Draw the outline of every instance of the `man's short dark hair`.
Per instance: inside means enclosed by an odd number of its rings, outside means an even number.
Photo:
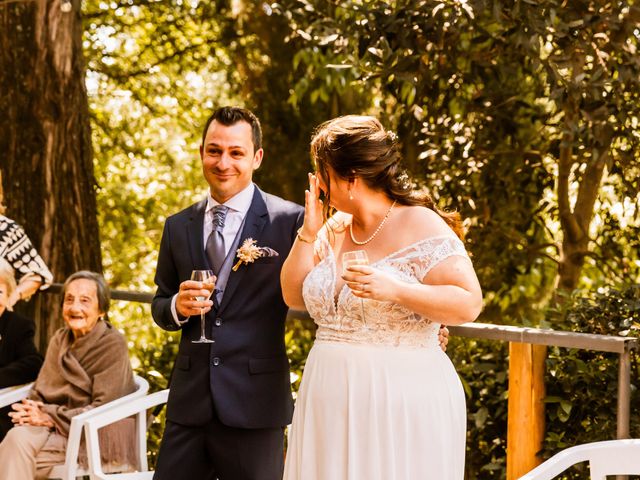
[[[254,148],[254,153],[258,150],[262,148],[262,132],[260,123],[257,117],[249,110],[241,107],[229,106],[225,106],[214,111],[206,121],[202,136],[202,144],[203,148],[208,129],[212,121],[216,121],[225,126],[230,126],[242,121],[246,122],[251,126],[252,132],[252,141]]]

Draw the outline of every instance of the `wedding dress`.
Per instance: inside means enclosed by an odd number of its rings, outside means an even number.
[[[450,360],[437,344],[439,325],[396,304],[365,299],[363,319],[360,299],[354,296],[345,284],[334,298],[336,283],[336,260],[326,238],[319,238],[315,248],[321,260],[304,280],[303,295],[308,311],[318,326],[315,341],[307,360],[289,433],[284,479],[290,480],[462,480],[464,476],[466,421],[465,399],[461,383]],[[467,256],[462,242],[454,236],[440,236],[417,241],[371,265],[407,282],[418,283],[436,264],[453,255]]]

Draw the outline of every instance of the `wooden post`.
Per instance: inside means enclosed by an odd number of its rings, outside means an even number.
[[[541,463],[541,459],[538,455],[542,448],[545,430],[544,425],[544,398],[545,394],[544,383],[544,364],[546,357],[546,346],[511,342],[509,348],[510,354],[509,375],[508,420],[507,445],[507,480],[515,480]]]

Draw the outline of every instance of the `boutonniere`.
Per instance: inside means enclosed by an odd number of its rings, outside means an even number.
[[[237,250],[237,254],[238,262],[233,266],[232,270],[236,272],[242,264],[246,264],[253,263],[256,259],[264,257],[274,257],[279,256],[278,252],[268,247],[261,247],[257,246],[257,241],[251,238],[247,238]]]

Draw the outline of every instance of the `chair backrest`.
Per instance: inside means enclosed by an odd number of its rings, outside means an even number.
[[[134,375],[134,381],[137,389],[132,393],[119,398],[100,406],[82,413],[73,417],[71,423],[67,443],[67,447],[64,464],[56,466],[50,473],[49,478],[53,478],[65,480],[75,480],[78,470],[78,458],[83,430],[84,424],[87,420],[93,416],[125,404],[143,396],[148,392],[149,384],[144,378]]]
[[[55,466],[50,473],[49,478],[68,480],[74,480],[79,471],[78,462],[78,457],[84,424],[87,419],[102,412],[121,406],[146,395],[149,389],[149,383],[143,378],[134,374],[136,390],[132,393],[80,414],[73,417],[71,422],[64,464]],[[33,384],[31,383],[26,385],[5,388],[0,390],[0,407],[7,406],[26,398]],[[137,426],[138,438],[144,431],[142,440],[138,439],[138,449],[140,453],[140,460],[141,468],[146,470],[146,442],[144,436],[146,432],[146,420],[145,423]]]
[[[591,480],[606,480],[606,476],[640,474],[640,439],[626,439],[597,442],[576,446],[563,450],[523,476],[518,480],[551,480],[573,465],[583,462],[588,461],[590,466]]]
[[[142,397],[103,412],[88,419],[85,423],[85,435],[87,442],[87,451],[89,466],[89,472],[91,480],[107,480],[114,477],[120,480],[151,480],[154,472],[149,472],[146,460],[146,426],[147,410],[157,405],[167,402],[169,389],[165,389]],[[140,460],[140,471],[111,475],[103,472],[100,457],[98,430],[105,426],[136,414],[138,418],[138,426],[145,426],[144,430],[139,428],[138,433]]]
[[[630,439],[628,440],[620,440],[605,442],[600,442],[600,447],[590,450],[590,470],[592,479],[601,480],[606,480],[606,477],[612,475],[625,475],[640,474],[640,439]]]

